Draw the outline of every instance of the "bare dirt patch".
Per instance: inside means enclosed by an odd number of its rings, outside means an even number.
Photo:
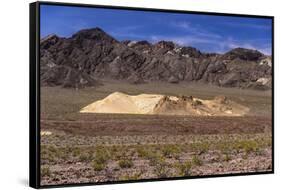
[[[125,135],[145,135],[186,134],[195,134],[199,135],[208,134],[239,134],[262,133],[267,131],[271,131],[271,126],[272,124],[271,117],[259,117],[255,116],[239,117],[213,117],[191,116],[187,117],[175,116],[168,116],[130,115],[125,115],[121,114],[117,115],[113,114],[82,114],[79,120],[41,120],[41,130],[58,130],[73,134],[89,136],[100,136],[109,135],[111,136],[116,135],[120,136]]]

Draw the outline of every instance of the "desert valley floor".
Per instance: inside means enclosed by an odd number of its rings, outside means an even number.
[[[132,180],[192,176],[272,171],[272,136],[271,91],[244,90],[236,88],[225,88],[188,83],[170,84],[157,82],[137,85],[133,85],[123,82],[103,81],[104,85],[94,88],[86,88],[77,90],[58,87],[41,87],[41,185],[47,185]],[[137,95],[142,93],[155,94],[194,96],[203,99],[212,99],[216,96],[224,95],[229,99],[249,108],[249,112],[244,116],[181,116],[167,115],[79,113],[82,108],[117,91],[132,95]]]

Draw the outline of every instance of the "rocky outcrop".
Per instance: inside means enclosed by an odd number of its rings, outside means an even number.
[[[239,59],[249,61],[256,61],[263,57],[263,54],[256,50],[247,49],[243,48],[236,48],[224,54],[223,57],[225,59],[231,60],[239,58]]]
[[[249,112],[249,108],[227,99],[225,96],[220,96],[216,97],[212,100],[205,100],[191,97],[177,96],[170,96],[158,94],[146,94],[134,95],[134,96],[119,92],[115,92],[102,99],[94,102],[85,107],[80,110],[81,113],[108,113],[131,114],[141,114],[164,115],[184,115],[217,116],[241,116],[246,114]]]

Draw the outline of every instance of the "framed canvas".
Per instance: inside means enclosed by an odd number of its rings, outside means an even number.
[[[266,16],[172,10],[46,2],[30,3],[30,186],[35,188],[152,181],[259,174],[274,173],[274,49],[274,17]]]

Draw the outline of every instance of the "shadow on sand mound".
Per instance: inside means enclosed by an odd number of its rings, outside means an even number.
[[[101,100],[95,102],[85,107],[80,110],[81,113],[102,113],[135,114],[177,115],[189,115],[212,116],[242,116],[249,112],[249,108],[229,100],[224,96],[218,96],[211,100],[204,100],[190,96],[171,96],[155,94],[142,94],[133,96],[118,92],[114,92],[105,98]]]

